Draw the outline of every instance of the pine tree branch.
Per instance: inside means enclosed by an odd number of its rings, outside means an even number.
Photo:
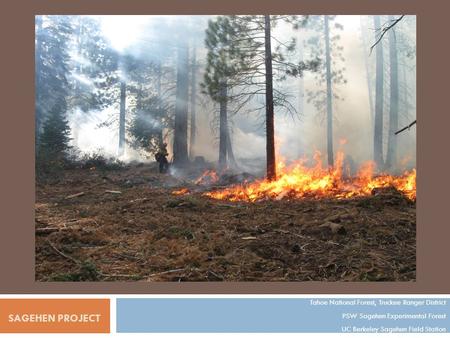
[[[380,35],[373,45],[370,47],[370,51],[369,56],[372,52],[374,47],[381,41],[385,34],[403,19],[405,15],[401,15],[400,17],[394,20],[392,20],[391,24],[390,24],[382,29]]]
[[[414,125],[416,124],[416,120],[415,120],[407,126],[403,128],[396,132],[395,131],[395,135],[397,135],[405,130],[409,129]]]

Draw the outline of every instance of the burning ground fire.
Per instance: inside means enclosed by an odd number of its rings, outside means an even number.
[[[285,198],[289,199],[308,198],[336,198],[340,199],[371,195],[374,189],[393,187],[413,201],[416,197],[416,170],[406,171],[402,176],[394,176],[387,174],[381,174],[375,175],[375,166],[373,162],[367,162],[361,166],[355,177],[348,178],[343,175],[343,162],[344,156],[342,152],[338,152],[335,167],[331,169],[323,168],[319,151],[314,156],[315,164],[312,168],[305,165],[306,160],[300,160],[288,166],[282,158],[277,164],[277,179],[272,181],[266,179],[235,185],[222,189],[206,192],[202,194],[213,199],[235,201],[247,201],[252,202],[269,199],[280,200]],[[195,182],[202,182],[205,177],[212,177],[217,178],[217,174],[211,175],[211,172],[206,172]],[[173,194],[181,195],[189,193],[188,189],[181,189]]]
[[[207,170],[197,179],[195,180],[195,184],[200,185],[211,184],[215,183],[219,181],[219,177],[215,171],[213,170]]]

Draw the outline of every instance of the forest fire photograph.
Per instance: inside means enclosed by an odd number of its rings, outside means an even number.
[[[35,19],[35,277],[37,282],[94,281],[191,282],[310,282],[416,282],[416,19],[415,15],[37,15]]]

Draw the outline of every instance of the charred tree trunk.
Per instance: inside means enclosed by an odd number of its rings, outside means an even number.
[[[265,61],[266,99],[266,143],[267,179],[272,180],[276,179],[275,145],[274,136],[274,112],[273,89],[272,61],[271,44],[271,28],[270,15],[264,15],[265,27]]]
[[[220,115],[219,120],[220,118],[219,124],[220,122],[219,129],[219,169],[224,170],[227,165],[227,148],[228,128],[227,105],[227,85],[226,81],[221,81],[220,86]]]
[[[374,161],[379,169],[383,168],[384,164],[383,163],[383,107],[384,99],[383,90],[384,74],[383,45],[381,40],[376,46],[376,89],[374,127],[374,152],[373,150]],[[376,15],[374,17],[374,25],[376,37],[375,40],[380,32],[381,27],[380,22],[380,17]]]
[[[190,123],[190,143],[189,154],[191,159],[195,156],[194,151],[196,136],[196,100],[197,92],[196,85],[197,87],[196,78],[197,73],[196,54],[196,46],[194,42],[193,46],[192,57],[191,81],[191,89],[190,104],[191,108]]]
[[[332,104],[331,69],[330,41],[329,30],[329,21],[328,16],[325,16],[324,21],[325,42],[326,64],[326,75],[327,97],[327,150],[328,164],[330,167],[334,166],[333,139],[333,117]]]
[[[389,129],[386,162],[386,168],[395,168],[397,161],[397,138],[394,133],[398,130],[398,117],[399,95],[398,70],[398,63],[397,46],[395,33],[395,29],[391,28],[389,32],[389,47],[390,69],[390,99],[389,122]],[[394,19],[392,16],[389,16],[390,21]]]
[[[120,82],[120,106],[119,127],[119,138],[118,155],[121,156],[124,154],[125,142],[125,125],[126,103],[126,83],[123,79]]]
[[[176,94],[175,115],[174,138],[173,150],[174,154],[173,161],[176,166],[181,167],[186,165],[188,161],[187,133],[188,121],[188,105],[189,91],[188,74],[189,66],[188,62],[189,56],[188,46],[187,42],[181,41],[177,49],[177,67]]]

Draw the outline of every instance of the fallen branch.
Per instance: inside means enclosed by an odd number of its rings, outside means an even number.
[[[70,256],[57,249],[53,243],[51,241],[47,240],[47,242],[54,251],[63,257],[73,262],[78,265],[81,265],[81,262]]]
[[[415,123],[416,125],[416,120],[415,120],[407,126],[403,128],[396,132],[395,131],[395,135],[399,134],[399,133],[403,132],[403,131],[408,129],[409,130]]]
[[[36,228],[35,233],[38,235],[46,235],[54,232],[58,232],[63,230],[67,230],[69,228],[51,227],[45,227],[43,228]]]
[[[81,192],[79,193],[73,194],[65,197],[65,199],[70,199],[78,197],[85,195],[85,192]]]
[[[151,278],[156,276],[168,274],[176,272],[180,272],[186,270],[186,268],[177,268],[179,269],[174,269],[160,272],[154,273],[147,276],[147,280]]]

